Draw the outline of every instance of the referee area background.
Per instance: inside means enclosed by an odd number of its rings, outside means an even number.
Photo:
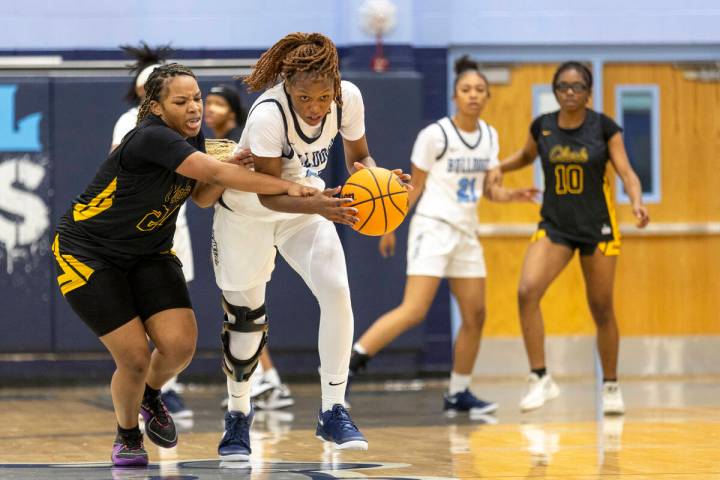
[[[362,28],[364,0],[271,1],[186,0],[128,1],[27,0],[3,3],[0,13],[0,388],[0,409],[3,389],[39,385],[106,385],[114,368],[108,352],[59,295],[50,246],[55,223],[73,199],[88,184],[109,151],[113,124],[129,106],[122,98],[132,80],[120,44],[172,45],[172,59],[193,68],[204,94],[215,84],[236,84],[247,108],[257,96],[248,94],[236,76],[247,74],[260,54],[289,31],[322,32],[334,40],[340,53],[342,77],[358,85],[365,101],[367,136],[371,153],[381,167],[410,169],[410,152],[417,133],[426,125],[452,112],[452,65],[464,53],[479,61],[490,82],[492,97],[481,117],[499,131],[501,159],[523,146],[533,117],[556,108],[550,82],[557,65],[566,60],[586,61],[594,75],[592,109],[604,112],[622,126],[631,161],[640,178],[652,221],[646,230],[636,230],[628,202],[613,173],[613,192],[623,239],[616,280],[615,305],[621,336],[619,379],[720,379],[720,95],[720,4],[712,0],[677,2],[658,0],[572,2],[508,0],[395,0],[395,27],[381,39],[390,68],[381,74],[371,70],[377,40]],[[481,202],[482,241],[487,264],[487,318],[474,375],[480,383],[517,381],[517,396],[500,406],[515,411],[528,368],[517,310],[517,286],[524,253],[539,218],[539,205]],[[268,292],[269,342],[276,367],[287,381],[316,380],[318,306],[300,278],[279,258]],[[577,258],[551,286],[543,302],[549,370],[560,379],[595,379],[598,368],[595,350],[595,327],[589,312]],[[337,226],[346,254],[354,310],[356,339],[379,315],[400,304],[405,280],[406,222],[399,230],[396,256],[382,260],[377,239]],[[446,375],[451,365],[452,334],[460,321],[447,287],[444,283],[425,322],[387,347],[369,367],[370,379],[402,379]],[[225,384],[220,367],[221,308],[210,262],[211,210],[202,210],[187,202],[196,276],[189,286],[199,327],[197,355],[181,378],[181,382]],[[339,185],[348,177],[338,141],[323,175],[328,186]],[[542,182],[538,165],[505,176],[505,186],[517,187]],[[682,393],[657,399],[657,406],[670,408],[683,402]]]

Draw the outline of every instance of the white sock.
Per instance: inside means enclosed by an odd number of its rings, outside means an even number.
[[[266,371],[265,371],[263,375],[265,380],[266,381],[272,385],[277,386],[281,384],[281,380],[279,375],[276,369],[272,368]]]
[[[355,343],[353,347],[353,351],[354,350],[360,354],[362,354],[366,355],[367,353],[366,348],[365,350],[363,346],[358,343]]]
[[[347,386],[348,369],[346,369],[344,374],[328,374],[321,371],[320,378],[321,376],[322,406],[322,412],[330,410],[336,404],[344,404],[345,391]]]
[[[250,381],[240,382],[236,382],[228,377],[227,381],[228,397],[228,411],[239,411],[246,415],[250,413],[251,409],[250,392]]]
[[[469,388],[471,380],[471,375],[465,375],[459,374],[453,371],[451,373],[449,385],[449,394],[452,395],[459,393]]]

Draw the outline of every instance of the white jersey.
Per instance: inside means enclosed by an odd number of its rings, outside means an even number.
[[[119,117],[113,129],[112,141],[112,145],[119,145],[126,134],[136,126],[137,122],[138,111],[139,111],[138,107],[133,107]]]
[[[272,158],[280,157],[282,161],[281,178],[313,186],[320,189],[324,188],[324,183],[320,178],[320,172],[326,167],[330,149],[338,133],[345,139],[352,141],[360,139],[365,133],[363,100],[359,89],[351,82],[341,81],[343,104],[342,109],[333,101],[329,112],[319,126],[310,126],[297,116],[293,110],[283,82],[267,90],[252,105],[238,148],[249,148],[254,156]],[[222,195],[221,204],[235,213],[266,221],[273,221],[297,217],[299,214],[277,212],[267,209],[261,205],[256,194],[228,189]]]
[[[449,117],[445,117],[423,129],[418,135],[412,151],[411,162],[420,169],[428,172],[425,188],[416,210],[417,215],[429,217],[448,223],[475,236],[478,226],[477,206],[482,195],[484,179],[487,171],[499,165],[498,154],[498,136],[496,130],[480,119],[476,132],[463,132],[458,129]]]

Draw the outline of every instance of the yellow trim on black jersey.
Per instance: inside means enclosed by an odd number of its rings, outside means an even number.
[[[78,260],[71,255],[65,254],[64,255],[59,252],[59,236],[57,233],[51,248],[57,262],[63,272],[57,279],[62,294],[65,295],[69,292],[85,285],[90,277],[95,271]]]
[[[610,185],[606,174],[603,181],[603,191],[608,212],[610,218],[613,240],[605,242],[598,243],[598,248],[602,251],[605,256],[617,256],[620,252],[621,241],[618,226],[614,202],[612,199]]]
[[[75,204],[73,211],[73,220],[77,222],[89,219],[103,212],[112,206],[117,185],[117,177],[115,177],[107,186],[103,191],[90,201],[87,205],[79,203]]]

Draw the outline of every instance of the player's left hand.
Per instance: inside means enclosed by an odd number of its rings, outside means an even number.
[[[251,149],[244,148],[237,151],[227,162],[237,165],[243,166],[248,169],[254,168],[254,158],[250,150]]]
[[[525,202],[538,203],[538,200],[537,200],[541,193],[539,189],[534,187],[530,187],[526,188],[509,189],[510,197],[510,201],[521,202]]]
[[[633,215],[637,218],[636,226],[639,228],[643,228],[647,226],[650,220],[649,214],[648,210],[646,206],[642,204],[635,204],[632,208]]]

